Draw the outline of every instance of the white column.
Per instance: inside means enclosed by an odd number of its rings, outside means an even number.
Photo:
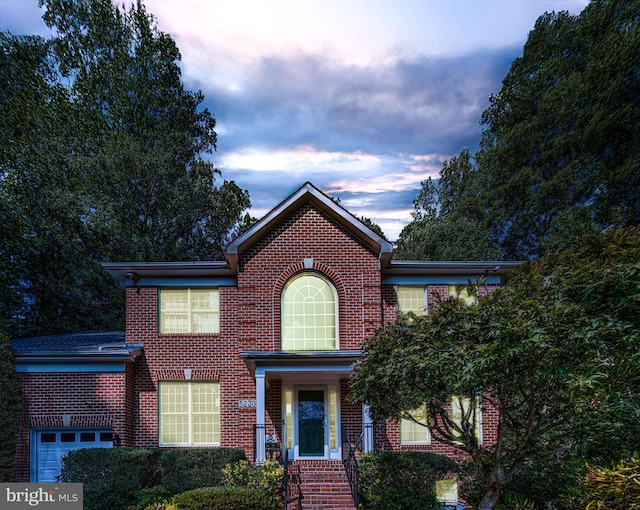
[[[373,426],[373,422],[370,416],[369,407],[368,405],[363,405],[362,409],[363,415],[363,451],[365,454],[370,452],[374,450],[374,441]]]
[[[254,459],[257,464],[262,464],[266,459],[266,449],[265,445],[266,441],[265,426],[265,374],[256,373],[256,454],[256,458]]]

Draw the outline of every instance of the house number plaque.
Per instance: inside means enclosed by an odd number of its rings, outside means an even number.
[[[256,408],[256,399],[243,399],[238,401],[238,407],[241,408]]]

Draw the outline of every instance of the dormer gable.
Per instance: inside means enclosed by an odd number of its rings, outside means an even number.
[[[308,203],[330,218],[378,255],[381,270],[387,266],[393,254],[393,245],[387,241],[309,182],[307,182],[267,214],[253,226],[228,244],[224,252],[226,259],[233,272],[237,270],[239,256],[279,224],[302,206]]]

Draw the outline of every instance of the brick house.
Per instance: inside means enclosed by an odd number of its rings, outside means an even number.
[[[429,262],[392,260],[393,246],[308,182],[226,247],[224,262],[107,263],[103,266],[126,292],[126,331],[93,333],[14,340],[12,345],[24,391],[24,406],[16,469],[19,481],[52,481],[59,472],[61,455],[69,449],[87,447],[160,447],[219,446],[244,448],[249,459],[260,463],[275,450],[285,453],[301,470],[306,502],[314,508],[353,508],[349,493],[340,487],[345,478],[342,460],[348,443],[357,440],[364,452],[375,448],[418,449],[455,456],[454,449],[431,440],[428,430],[407,421],[372,424],[366,408],[348,402],[350,367],[362,357],[361,345],[381,324],[393,320],[400,309],[427,313],[439,296],[446,298],[471,279],[485,277],[482,294],[497,287],[514,262]],[[485,442],[495,437],[496,410],[483,407],[479,433]]]

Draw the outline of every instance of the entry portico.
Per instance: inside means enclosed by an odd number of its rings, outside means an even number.
[[[267,430],[271,427],[281,440],[280,446],[291,460],[329,460],[342,458],[342,432],[346,425],[362,437],[363,449],[367,451],[373,450],[371,424],[366,408],[348,403],[345,398],[348,392],[348,380],[354,363],[363,355],[357,349],[326,352],[244,351],[241,354],[255,382],[256,388],[256,462],[261,463],[266,459]],[[267,391],[273,382],[280,391]],[[359,416],[354,416],[354,409],[360,409]],[[275,416],[270,416],[270,411],[275,411]],[[275,402],[267,402],[268,396]]]

